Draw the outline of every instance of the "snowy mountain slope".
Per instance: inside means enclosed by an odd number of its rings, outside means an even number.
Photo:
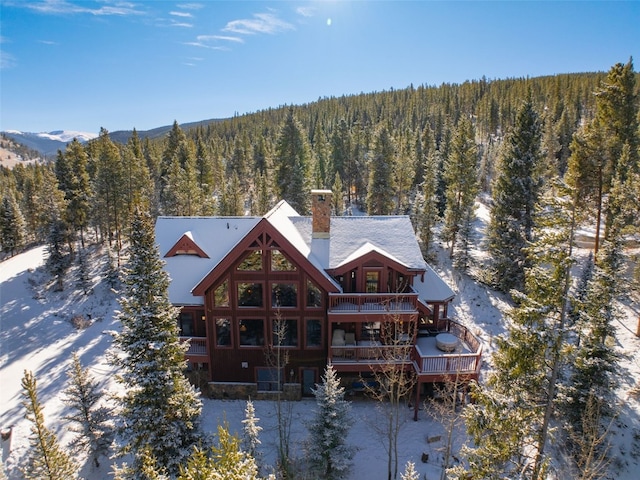
[[[2,132],[8,137],[21,144],[38,151],[45,155],[49,156],[57,154],[58,150],[65,150],[67,144],[75,138],[82,143],[86,142],[97,137],[97,134],[91,133],[71,131],[55,131],[46,133],[35,133],[23,132],[15,130],[10,130]]]

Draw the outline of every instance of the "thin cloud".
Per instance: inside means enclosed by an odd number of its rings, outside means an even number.
[[[193,16],[191,13],[187,12],[184,12],[173,11],[169,12],[170,15],[179,17],[188,18],[193,18]]]
[[[317,9],[314,7],[308,7],[304,6],[306,7],[297,7],[295,12],[302,16],[307,17],[312,17],[316,15]]]
[[[45,45],[58,45],[58,42],[56,42],[48,40],[39,40],[39,43],[41,43]]]
[[[133,3],[116,1],[117,2],[110,2],[97,8],[91,8],[84,5],[75,4],[65,0],[44,0],[42,1],[19,3],[19,5],[39,13],[44,14],[66,15],[67,14],[89,14],[97,16],[115,16],[141,15],[145,13],[137,9],[137,5]]]
[[[176,5],[177,8],[179,8],[187,10],[199,10],[205,7],[203,6],[205,5],[198,3],[184,3]]]
[[[188,23],[184,22],[178,22],[172,21],[170,25],[172,27],[191,28],[193,28],[193,24]]]
[[[244,43],[243,39],[239,37],[228,36],[214,35],[198,35],[197,40],[202,42],[215,41],[225,41],[239,43]]]
[[[0,70],[3,70],[10,69],[16,66],[16,61],[14,57],[10,54],[6,53],[4,50],[0,49]]]
[[[252,19],[241,19],[228,22],[222,31],[244,35],[265,34],[274,34],[295,29],[293,25],[279,18],[275,15],[271,13],[262,13],[258,14],[254,14]]]

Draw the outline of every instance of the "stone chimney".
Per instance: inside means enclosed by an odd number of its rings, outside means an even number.
[[[325,269],[329,267],[330,251],[330,232],[331,210],[331,200],[332,194],[331,190],[311,190],[312,229],[311,252],[320,262]]]
[[[324,239],[328,239],[330,235],[331,202],[332,192],[331,190],[312,190],[311,192],[312,208],[312,238]]]

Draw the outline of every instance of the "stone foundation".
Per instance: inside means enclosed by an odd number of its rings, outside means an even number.
[[[208,391],[203,390],[203,394],[212,399],[247,400],[275,400],[280,392],[280,398],[284,400],[295,401],[301,400],[302,389],[300,383],[285,383],[281,392],[273,391],[258,391],[258,383],[222,382],[208,382]]]

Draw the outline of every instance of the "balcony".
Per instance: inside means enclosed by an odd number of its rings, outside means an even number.
[[[185,354],[187,360],[194,362],[208,362],[208,356],[207,337],[190,337],[180,336],[180,340],[184,342],[188,342],[189,348]]]
[[[418,294],[414,293],[393,294],[379,294],[355,293],[343,294],[329,293],[329,306],[328,311],[329,315],[335,314],[339,315],[344,314],[407,314],[417,313]]]

